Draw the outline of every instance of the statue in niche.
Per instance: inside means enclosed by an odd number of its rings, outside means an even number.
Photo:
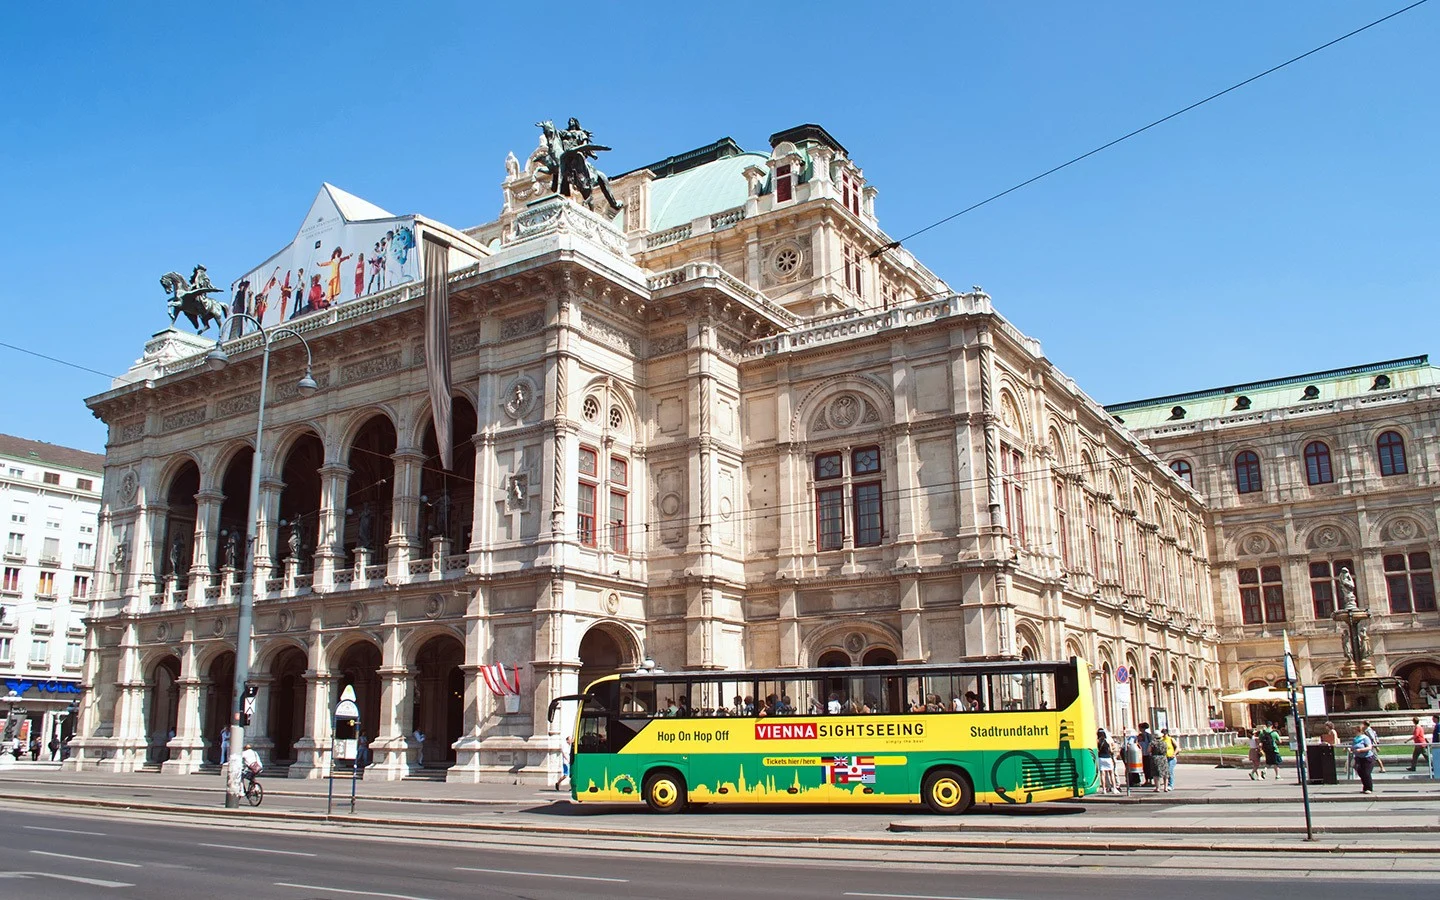
[[[175,537],[170,547],[168,556],[171,575],[179,575],[180,569],[183,553],[183,540],[179,537]]]
[[[431,537],[447,537],[449,532],[450,508],[451,502],[447,491],[443,491],[432,506]]]
[[[1355,580],[1348,567],[1342,567],[1338,581],[1341,598],[1341,608],[1346,609],[1357,609],[1357,598]]]
[[[357,532],[357,546],[368,551],[372,549],[372,544],[374,536],[375,516],[373,504],[368,501],[363,504],[359,516]]]
[[[224,549],[224,567],[233,570],[237,568],[238,564],[238,535],[232,530],[228,536]]]
[[[289,558],[299,560],[301,555],[302,547],[300,532],[300,520],[296,519],[290,526],[288,537],[288,542]]]
[[[509,486],[509,499],[512,507],[521,507],[525,505],[528,486],[528,473],[517,473],[511,476]]]

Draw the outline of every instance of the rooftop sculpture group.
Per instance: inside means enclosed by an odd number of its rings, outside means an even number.
[[[195,265],[190,281],[179,273],[173,271],[161,277],[160,285],[172,295],[167,305],[172,326],[181,312],[187,317],[198,334],[206,330],[212,322],[217,326],[217,333],[222,333],[227,311],[223,304],[211,298],[211,294],[220,293],[221,289],[213,286],[203,265]]]
[[[545,151],[542,164],[551,177],[551,191],[568,197],[572,187],[578,191],[588,207],[593,208],[590,196],[597,185],[613,211],[623,207],[613,196],[607,177],[593,165],[596,152],[606,151],[612,148],[594,143],[592,133],[582,128],[577,118],[571,117],[565,130],[558,130],[552,121],[547,120],[536,124],[542,129]]]

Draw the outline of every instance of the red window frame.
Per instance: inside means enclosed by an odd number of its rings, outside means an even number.
[[[1169,466],[1176,475],[1192,487],[1194,486],[1193,477],[1193,468],[1190,462],[1184,459],[1178,459],[1171,462]]]
[[[1407,553],[1387,554],[1383,558],[1389,604],[1391,613],[1430,612],[1436,611],[1436,600],[1431,556],[1426,550]]]
[[[1304,452],[1307,476],[1307,484],[1312,485],[1326,484],[1334,482],[1330,451],[1327,444],[1321,441],[1314,441],[1306,445]]]
[[[1395,431],[1388,431],[1381,434],[1377,439],[1377,454],[1381,472],[1384,477],[1407,474],[1408,470],[1404,438]]]
[[[1067,486],[1061,477],[1057,476],[1052,479],[1055,496],[1056,527],[1062,565],[1067,571],[1071,566],[1068,527],[1068,499]]]
[[[82,599],[88,597],[89,577],[82,575],[75,575],[72,587],[72,598],[77,599]]]
[[[582,482],[578,485],[577,498],[577,531],[579,540],[581,544],[592,547],[596,546],[595,519],[596,493],[596,485],[590,483]]]
[[[613,552],[623,554],[628,553],[627,516],[628,506],[628,496],[624,491],[611,490],[609,496],[608,521],[610,532],[610,547]]]
[[[1246,450],[1241,452],[1235,457],[1234,468],[1238,493],[1244,494],[1258,492],[1263,489],[1263,483],[1261,475],[1258,455],[1254,451]]]
[[[786,164],[775,167],[775,192],[776,202],[787,202],[793,198],[793,177],[791,165]]]
[[[835,486],[816,490],[816,526],[817,550],[837,550],[842,548],[844,537],[844,494],[842,486]]]

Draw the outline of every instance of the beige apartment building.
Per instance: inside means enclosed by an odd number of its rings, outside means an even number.
[[[765,152],[746,152],[728,138],[612,179],[619,213],[554,195],[537,153],[505,163],[500,218],[465,230],[415,220],[447,241],[453,464],[442,465],[426,382],[425,291],[417,280],[287,320],[309,343],[318,393],[297,391],[306,353],[294,339],[275,345],[261,453],[260,531],[251,682],[260,688],[250,739],[294,777],[321,776],[330,764],[330,711],[344,686],[355,687],[377,772],[392,778],[443,768],[449,779],[555,780],[565,725],[546,721],[547,704],[596,676],[653,662],[668,670],[1085,656],[1093,664],[1102,720],[1120,728],[1162,709],[1174,729],[1204,731],[1222,693],[1204,505],[1200,495],[1045,358],[1038,342],[1014,329],[983,290],[953,291],[881,230],[874,188],[843,145],[817,125],[778,132]],[[253,333],[225,341],[231,366],[217,373],[203,365],[212,341],[169,330],[152,337],[134,370],[88,404],[109,427],[100,550],[107,569],[90,608],[85,694],[73,765],[194,771],[219,758],[218,736],[232,702],[239,582],[258,406],[260,344]],[[320,199],[346,219],[384,212],[327,186]],[[1117,666],[1135,673],[1128,698],[1114,686]]]
[[[1207,499],[1223,682],[1241,689],[1282,682],[1282,631],[1292,636],[1304,682],[1330,684],[1330,709],[1440,708],[1440,614],[1437,610],[1434,577],[1440,507],[1440,371],[1421,356],[1109,406],[1109,410]],[[1376,677],[1371,684],[1346,684],[1341,677],[1347,658],[1333,616],[1341,597],[1337,582],[1344,568],[1353,574],[1358,605],[1370,613],[1368,636]]]

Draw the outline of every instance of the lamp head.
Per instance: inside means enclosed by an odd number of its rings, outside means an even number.
[[[312,375],[311,370],[307,367],[305,373],[298,383],[297,387],[300,394],[304,396],[310,396],[317,392],[319,387]]]
[[[205,364],[212,371],[219,372],[228,366],[229,360],[228,356],[217,339],[216,345],[205,355]]]

